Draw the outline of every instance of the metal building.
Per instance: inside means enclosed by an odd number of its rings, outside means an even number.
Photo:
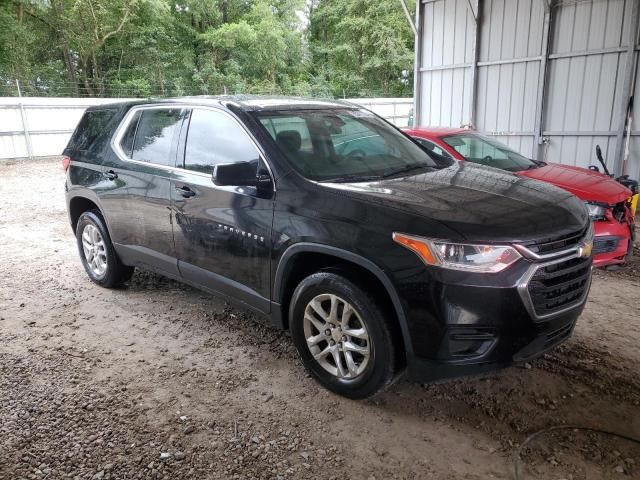
[[[581,166],[596,164],[595,145],[600,144],[610,171],[620,174],[623,170],[634,178],[640,177],[640,97],[633,110],[631,100],[640,87],[637,81],[638,68],[640,0],[418,0],[415,75],[415,124],[421,126],[454,126],[469,125],[495,137],[531,158]],[[628,144],[630,154],[624,155]]]

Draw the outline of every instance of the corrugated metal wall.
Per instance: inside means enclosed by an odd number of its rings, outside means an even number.
[[[594,152],[596,144],[600,144],[611,170],[617,158],[621,170],[624,141],[623,130],[630,86],[638,72],[630,73],[638,51],[637,0],[510,0],[423,0],[419,4],[418,18],[419,38],[416,45],[416,121],[418,125],[453,126],[470,125],[494,136],[530,157],[586,167],[597,163]],[[640,177],[640,103],[633,117],[630,157],[626,172]],[[637,82],[634,89],[639,93],[640,86]]]

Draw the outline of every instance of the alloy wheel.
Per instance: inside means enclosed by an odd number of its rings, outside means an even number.
[[[331,374],[339,378],[354,379],[364,372],[371,358],[371,342],[365,324],[359,314],[350,303],[334,294],[321,294],[313,298],[305,307],[303,327],[307,345],[314,358],[322,368]]]
[[[107,269],[107,258],[105,242],[99,230],[92,224],[87,224],[84,228],[82,234],[82,246],[86,262],[92,273],[98,277],[104,275]]]

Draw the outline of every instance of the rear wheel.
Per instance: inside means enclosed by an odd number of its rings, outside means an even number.
[[[103,287],[111,288],[120,285],[130,279],[134,271],[133,267],[123,265],[118,258],[101,215],[96,211],[88,211],[81,214],[78,220],[76,228],[76,236],[78,248],[82,263],[91,280]]]
[[[291,300],[290,325],[293,340],[306,368],[324,387],[341,395],[355,399],[367,398],[382,390],[393,382],[396,367],[394,338],[384,317],[383,311],[371,296],[345,277],[334,273],[322,272],[311,275],[303,280],[296,289]]]

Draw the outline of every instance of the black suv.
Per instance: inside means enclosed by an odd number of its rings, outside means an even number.
[[[288,329],[307,369],[324,387],[351,398],[372,396],[406,371],[412,380],[428,381],[482,372],[534,357],[569,337],[582,310],[590,287],[592,229],[584,204],[562,189],[493,169],[436,158],[392,125],[365,109],[346,103],[287,98],[201,97],[96,106],[87,110],[65,151],[67,205],[82,261],[89,277],[100,286],[113,287],[130,279],[134,266],[148,269],[236,301],[270,318],[276,327]]]

